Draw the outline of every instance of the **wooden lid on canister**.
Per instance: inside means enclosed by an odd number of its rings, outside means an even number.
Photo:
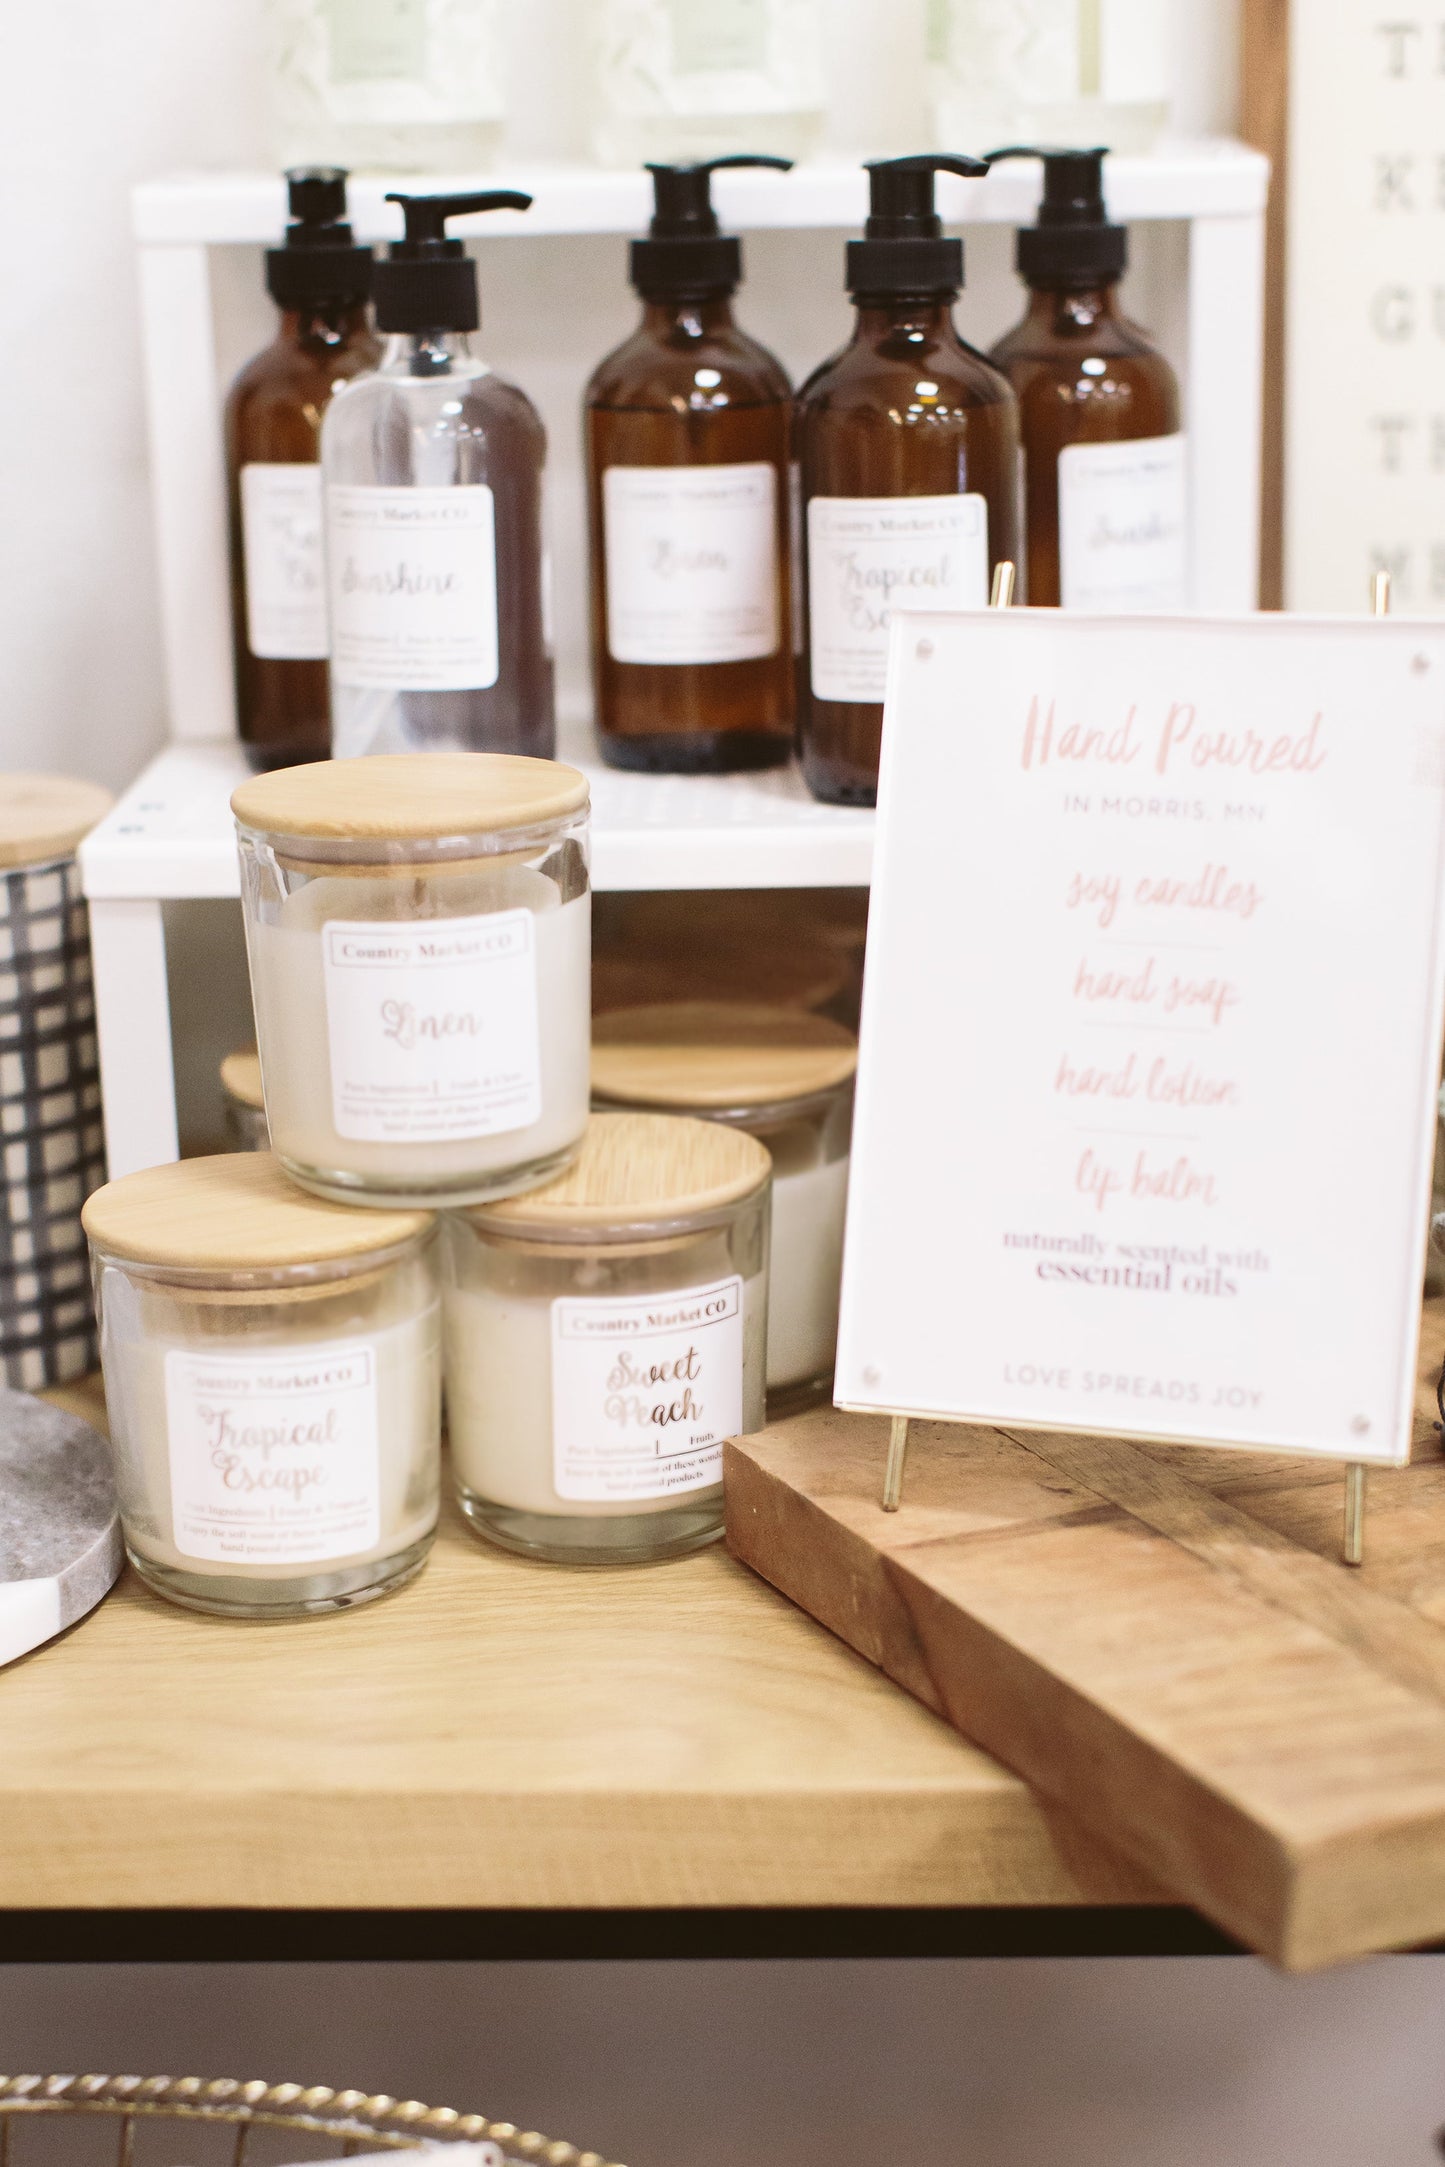
[[[138,1263],[219,1272],[251,1272],[307,1265],[346,1264],[391,1248],[426,1231],[433,1219],[431,1212],[370,1210],[339,1205],[313,1196],[289,1183],[271,1153],[246,1152],[189,1159],[133,1173],[97,1189],[83,1206],[82,1223],[90,1241],[109,1255]]]
[[[516,755],[440,752],[379,755],[283,767],[251,778],[232,793],[231,810],[242,826],[269,834],[328,841],[391,842],[462,837],[545,824],[580,811],[588,803],[587,779],[576,769],[555,761]]]
[[[231,1052],[221,1061],[219,1073],[222,1087],[228,1096],[249,1108],[260,1110],[265,1108],[260,1061],[255,1048]]]
[[[674,1003],[698,994],[710,1001],[741,1005],[756,1001],[808,1010],[819,1009],[841,997],[849,977],[846,960],[836,951],[806,940],[768,946],[753,942],[686,953],[661,953],[640,945],[628,951],[595,944],[592,967],[592,1009],[598,1015],[626,1007]]]
[[[741,1130],[683,1116],[650,1113],[604,1112],[591,1115],[579,1156],[565,1172],[546,1185],[495,1204],[475,1207],[465,1215],[476,1223],[521,1235],[542,1230],[636,1228],[701,1215],[749,1197],[770,1176],[772,1161],[765,1147]]]
[[[0,871],[31,866],[70,856],[87,833],[104,817],[114,803],[112,794],[97,784],[71,777],[36,773],[0,774]]]
[[[857,1066],[857,1041],[848,1029],[822,1016],[786,1007],[679,1001],[612,1010],[594,1019],[592,1038],[592,1085],[597,1096],[626,1105],[741,1109],[805,1099],[834,1088],[852,1076]]]

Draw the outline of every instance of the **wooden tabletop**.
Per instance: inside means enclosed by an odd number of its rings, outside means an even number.
[[[448,1516],[431,1563],[413,1586],[351,1614],[266,1627],[192,1616],[147,1593],[133,1577],[67,1635],[0,1673],[0,1909],[163,1907],[581,1909],[731,1906],[1071,1906],[1164,1901],[1158,1888],[1084,1837],[1007,1773],[721,1550],[656,1567],[567,1570],[514,1559],[480,1544]],[[1339,1471],[1290,1461],[1287,1473],[1317,1505],[1294,1537],[1329,1553],[1339,1544]],[[1280,1482],[1281,1462],[1230,1454],[1225,1472],[1242,1491]],[[1421,1376],[1431,1388],[1445,1344],[1445,1303],[1428,1304]],[[53,1396],[100,1420],[93,1385]],[[1422,1390],[1420,1436],[1429,1450],[1432,1399]],[[1383,1509],[1390,1473],[1371,1476]]]
[[[291,1624],[248,1625],[190,1615],[145,1592],[132,1574],[90,1619],[0,1675],[0,1909],[194,1906],[303,1908],[1065,1905],[1152,1899],[1150,1884],[1052,1829],[1026,1789],[719,1549],[660,1567],[574,1571],[523,1562],[482,1546],[449,1516],[428,1569],[409,1589],[355,1612]],[[54,1396],[98,1419],[94,1387]]]

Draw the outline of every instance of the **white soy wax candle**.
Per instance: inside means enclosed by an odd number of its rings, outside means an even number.
[[[593,1092],[596,1105],[662,1108],[736,1126],[768,1146],[774,1169],[769,1291],[767,1380],[770,1393],[793,1398],[822,1389],[832,1372],[836,1348],[856,1047],[852,1032],[825,1018],[782,1008],[710,1002],[676,1002],[613,1010],[593,1020]]]
[[[351,1212],[294,1189],[267,1152],[184,1161],[134,1174],[94,1192],[83,1212],[94,1263],[104,1373],[121,1516],[128,1553],[147,1584],[184,1606],[230,1615],[273,1619],[350,1606],[396,1588],[422,1568],[434,1536],[439,1499],[441,1324],[434,1218],[426,1212]]]
[[[474,1529],[505,1547],[543,1558],[583,1563],[642,1561],[680,1554],[715,1539],[722,1526],[721,1459],[724,1439],[758,1428],[765,1417],[769,1155],[749,1137],[709,1124],[657,1115],[593,1115],[579,1159],[562,1177],[527,1195],[460,1214],[450,1222],[446,1328],[446,1387],[452,1460],[462,1509]]]
[[[487,754],[389,755],[285,769],[254,778],[234,793],[258,1044],[272,1147],[292,1178],[319,1195],[359,1204],[458,1204],[511,1193],[549,1179],[576,1153],[586,1121],[590,940],[585,778],[556,762]]]

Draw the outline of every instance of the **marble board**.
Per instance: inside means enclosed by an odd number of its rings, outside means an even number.
[[[119,1575],[124,1559],[108,1446],[98,1432],[79,1418],[25,1393],[0,1388],[0,1666],[12,1661],[63,1631],[99,1603]]]

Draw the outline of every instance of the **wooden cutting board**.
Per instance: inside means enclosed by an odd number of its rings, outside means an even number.
[[[1339,1563],[1343,1482],[1337,1463],[927,1423],[913,1425],[902,1510],[886,1516],[879,1505],[889,1423],[821,1408],[726,1447],[727,1541],[735,1554],[923,1702],[1215,1922],[1288,1969],[1304,1969],[1445,1935],[1445,1463],[1434,1427],[1434,1384],[1445,1348],[1445,1301],[1426,1304],[1415,1462],[1369,1473],[1366,1565],[1355,1571]]]

